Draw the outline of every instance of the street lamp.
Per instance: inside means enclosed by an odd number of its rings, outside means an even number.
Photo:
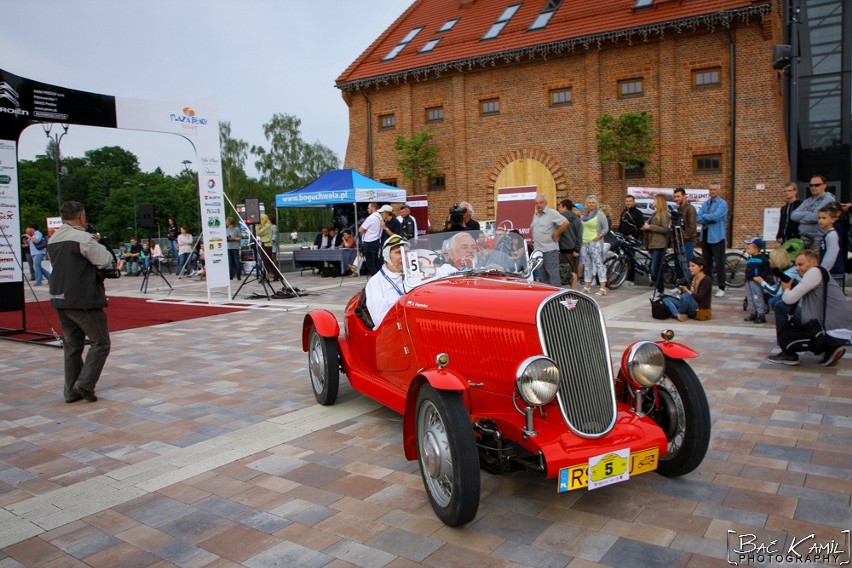
[[[133,236],[139,240],[138,229],[138,221],[137,204],[137,200],[139,189],[133,189],[133,202],[134,222],[134,226],[133,228],[134,232]],[[145,183],[139,183],[138,186],[140,188],[144,191]],[[132,184],[130,182],[124,182],[123,185],[129,188]]]
[[[193,162],[187,159],[181,162],[183,164],[184,168],[184,172],[189,172],[189,167],[192,163]]]
[[[54,123],[43,124],[43,129],[47,138],[54,142],[55,165],[55,169],[57,188],[58,211],[60,211],[62,203],[61,190],[61,184],[60,177],[61,173],[60,166],[60,144],[62,139],[69,129],[69,124],[60,124],[63,131],[52,134],[51,133]]]

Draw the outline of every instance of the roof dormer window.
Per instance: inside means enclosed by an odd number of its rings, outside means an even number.
[[[453,18],[446,21],[437,31],[439,33],[450,31],[456,24],[461,18]]]
[[[547,26],[551,18],[555,13],[557,9],[561,6],[562,0],[548,0],[543,9],[528,29],[531,30],[541,29]]]
[[[498,36],[503,29],[521,6],[521,4],[515,4],[507,7],[496,21],[481,39],[483,40],[492,39]]]
[[[428,41],[424,45],[419,51],[421,53],[432,51],[437,45],[441,40],[443,38],[435,38]]]
[[[634,6],[634,10],[646,8],[648,8],[652,6],[654,2],[654,0],[636,0]]]
[[[423,30],[423,26],[419,26],[411,30],[381,61],[386,61],[394,59],[404,48],[407,45]]]

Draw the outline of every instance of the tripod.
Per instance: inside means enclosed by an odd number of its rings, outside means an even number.
[[[687,278],[688,273],[688,265],[686,257],[686,250],[684,245],[683,226],[682,219],[673,220],[672,233],[673,231],[673,246],[675,257],[675,274],[677,279],[682,279]]]
[[[269,281],[263,262],[260,256],[261,253],[265,254],[259,244],[256,234],[256,228],[254,223],[247,226],[250,228],[250,240],[252,243],[252,248],[254,259],[254,267],[247,273],[234,294],[234,298],[238,295],[243,286],[253,278],[262,286],[263,292],[267,300],[271,300],[271,295],[274,291]]]
[[[140,292],[147,294],[147,290],[149,275],[153,272],[161,277],[170,290],[169,295],[173,289],[173,288],[166,278],[162,273],[160,269],[160,264],[158,259],[151,258],[148,269],[143,268],[143,273],[144,277],[140,288]]]

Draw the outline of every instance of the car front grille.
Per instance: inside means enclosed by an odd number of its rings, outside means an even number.
[[[563,418],[571,430],[583,437],[598,437],[604,435],[615,425],[616,409],[608,342],[602,313],[596,303],[586,296],[570,291],[566,291],[551,296],[539,307],[538,326],[544,352],[556,362],[560,372],[560,385],[557,396]]]

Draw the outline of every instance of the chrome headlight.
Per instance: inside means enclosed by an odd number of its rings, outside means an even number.
[[[522,399],[531,406],[540,406],[549,403],[556,395],[560,381],[558,368],[553,360],[545,356],[540,355],[531,357],[522,362],[516,373],[516,383],[517,389]]]
[[[663,376],[665,369],[665,357],[660,347],[654,343],[646,341],[642,341],[633,345],[628,354],[626,368],[629,375],[636,383],[643,387],[648,387],[653,385],[660,381]]]

